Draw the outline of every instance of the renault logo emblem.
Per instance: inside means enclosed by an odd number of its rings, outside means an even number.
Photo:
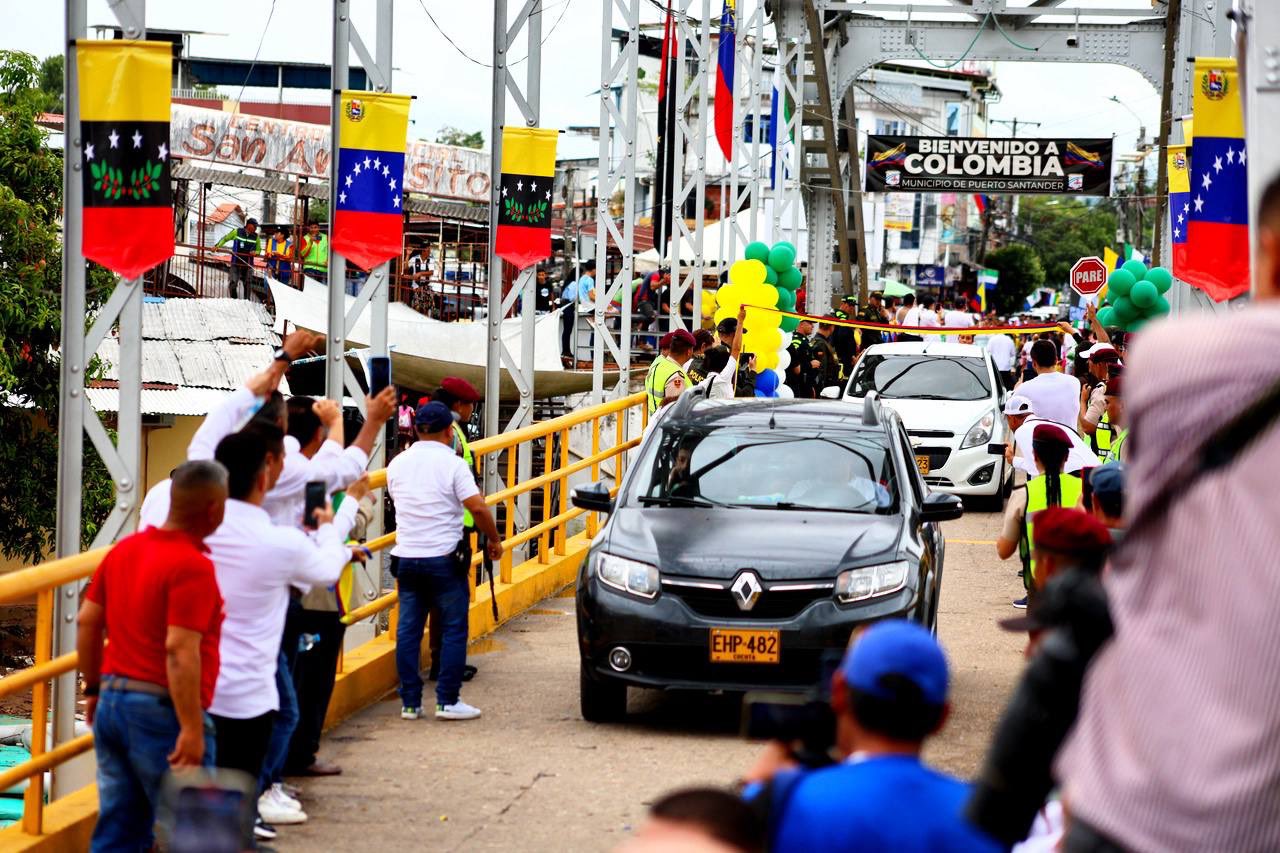
[[[750,611],[757,602],[763,591],[762,585],[755,573],[749,570],[741,573],[731,586],[731,591],[740,611]]]

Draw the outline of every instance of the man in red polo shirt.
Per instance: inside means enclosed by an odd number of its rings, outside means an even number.
[[[91,844],[93,851],[148,851],[154,843],[155,806],[162,778],[169,770],[213,765],[214,728],[205,710],[211,703],[218,672],[222,602],[213,566],[202,541],[220,526],[228,493],[228,475],[221,463],[191,460],[173,472],[168,521],[121,540],[104,559],[94,575],[79,614],[77,649],[87,698],[87,717],[94,729],[100,809]]]

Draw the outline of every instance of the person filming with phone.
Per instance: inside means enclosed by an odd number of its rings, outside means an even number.
[[[433,401],[420,406],[414,419],[418,440],[387,466],[387,489],[396,506],[397,540],[393,553],[398,559],[397,579],[401,613],[396,634],[396,660],[402,705],[401,719],[414,720],[420,718],[423,684],[421,673],[421,647],[428,610],[437,605],[443,622],[435,716],[443,720],[468,720],[480,717],[480,710],[460,700],[468,637],[470,552],[469,539],[463,527],[463,510],[471,512],[477,529],[486,537],[488,558],[498,560],[503,552],[501,536],[470,469],[454,449],[454,413],[443,402]]]

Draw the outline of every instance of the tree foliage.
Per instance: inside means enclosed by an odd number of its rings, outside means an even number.
[[[1045,271],[1040,258],[1035,249],[1023,243],[1015,243],[987,253],[985,267],[999,271],[998,286],[988,293],[988,305],[993,305],[999,315],[1006,316],[1022,310],[1027,296],[1031,291],[1045,283]]]
[[[480,150],[484,148],[484,136],[482,131],[465,132],[455,127],[446,125],[441,128],[436,138],[437,143]]]
[[[1090,205],[1079,199],[1045,196],[1027,196],[1021,200],[1018,218],[1019,230],[1025,242],[1035,249],[1043,267],[1045,282],[1051,287],[1067,286],[1071,266],[1082,257],[1093,255],[1101,257],[1104,247],[1114,245],[1116,232],[1116,216],[1112,210],[1102,205]]]
[[[39,89],[42,95],[41,107],[43,111],[53,113],[64,113],[63,99],[64,79],[64,56],[59,54],[46,57],[39,65]]]
[[[0,430],[6,439],[0,445],[0,518],[0,553],[36,562],[52,547],[55,524],[58,436],[61,245],[60,233],[62,160],[58,153],[49,149],[35,119],[45,106],[45,93],[41,90],[42,68],[33,56],[20,52],[0,51]],[[85,453],[83,536],[90,540],[113,502],[110,481],[95,453]],[[92,313],[109,292],[115,277],[95,266],[89,271],[88,308]]]

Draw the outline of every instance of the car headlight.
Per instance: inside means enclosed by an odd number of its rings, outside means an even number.
[[[596,558],[596,573],[601,582],[616,589],[646,598],[655,598],[660,587],[660,574],[657,568],[651,565],[601,552]]]
[[[995,410],[988,412],[976,423],[969,430],[959,448],[964,449],[984,445],[990,441],[995,423]]]
[[[837,579],[834,593],[837,600],[842,603],[852,603],[895,592],[901,589],[905,584],[909,566],[908,562],[904,560],[890,563],[850,569],[840,573]]]

